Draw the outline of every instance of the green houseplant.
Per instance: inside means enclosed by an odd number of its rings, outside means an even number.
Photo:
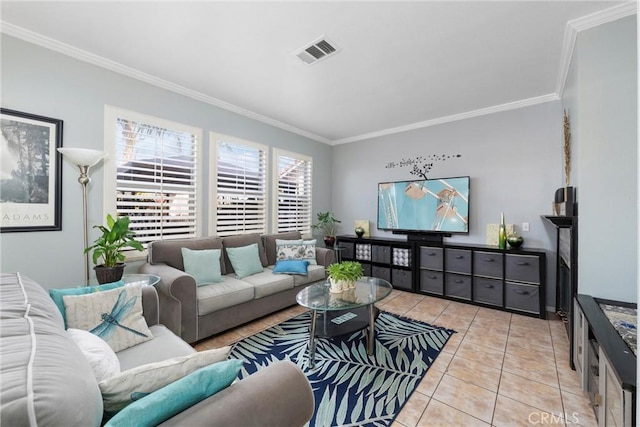
[[[102,225],[94,225],[93,228],[99,229],[103,234],[95,240],[93,245],[86,248],[84,252],[93,251],[92,257],[95,267],[96,277],[99,283],[107,283],[120,280],[124,271],[125,263],[125,255],[123,252],[125,248],[131,248],[141,251],[144,249],[141,243],[134,238],[135,234],[129,229],[129,224],[130,220],[128,216],[122,216],[116,219],[107,213],[106,222],[106,226]],[[104,262],[98,266],[98,261],[101,257]]]
[[[327,272],[331,285],[330,291],[334,293],[342,292],[351,289],[355,286],[354,282],[364,275],[364,271],[362,265],[356,261],[345,261],[343,262],[330,264],[327,268]]]
[[[335,236],[336,224],[341,223],[330,210],[326,212],[317,212],[317,218],[318,222],[312,225],[312,228],[318,230],[322,230],[324,234],[324,242],[327,247],[333,247],[335,243]]]

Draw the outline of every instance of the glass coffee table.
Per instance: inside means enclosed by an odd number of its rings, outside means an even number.
[[[296,299],[298,304],[312,311],[309,342],[310,360],[310,366],[314,367],[315,357],[316,337],[328,338],[353,332],[367,328],[367,354],[373,354],[375,333],[374,324],[379,311],[375,306],[375,303],[387,297],[393,289],[391,284],[383,279],[371,277],[364,277],[355,282],[355,288],[341,293],[331,293],[329,283],[316,283],[301,290],[297,295]]]

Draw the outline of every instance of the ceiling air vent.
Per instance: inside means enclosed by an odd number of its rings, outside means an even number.
[[[303,62],[308,65],[310,65],[325,59],[339,51],[339,49],[325,38],[321,36],[321,38],[294,52],[294,55]]]

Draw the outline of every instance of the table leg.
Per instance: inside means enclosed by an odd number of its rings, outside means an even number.
[[[316,310],[312,310],[311,315],[312,316],[311,321],[310,335],[309,342],[309,364],[312,369],[315,364],[315,344],[316,322],[317,314]]]
[[[375,309],[374,304],[369,304],[369,327],[367,333],[367,354],[373,355],[374,349],[375,329],[374,331],[375,321]]]

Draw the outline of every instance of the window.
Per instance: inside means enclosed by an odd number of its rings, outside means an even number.
[[[267,147],[262,145],[222,135],[212,134],[210,139],[215,145],[216,156],[215,173],[211,176],[216,180],[211,185],[216,191],[211,210],[214,214],[209,229],[219,236],[225,236],[237,234],[260,233],[266,233],[266,181]]]
[[[154,240],[186,238],[198,236],[201,229],[200,165],[201,129],[111,107],[107,107],[105,112],[106,148],[109,155],[105,185],[105,212],[130,217],[130,227],[144,246]]]
[[[274,230],[278,232],[299,231],[303,234],[311,234],[312,170],[312,161],[310,157],[280,150],[274,148],[274,160],[276,164],[274,171],[275,176],[273,181],[277,188],[274,192],[275,199],[274,204],[275,212],[274,216],[275,220]]]

